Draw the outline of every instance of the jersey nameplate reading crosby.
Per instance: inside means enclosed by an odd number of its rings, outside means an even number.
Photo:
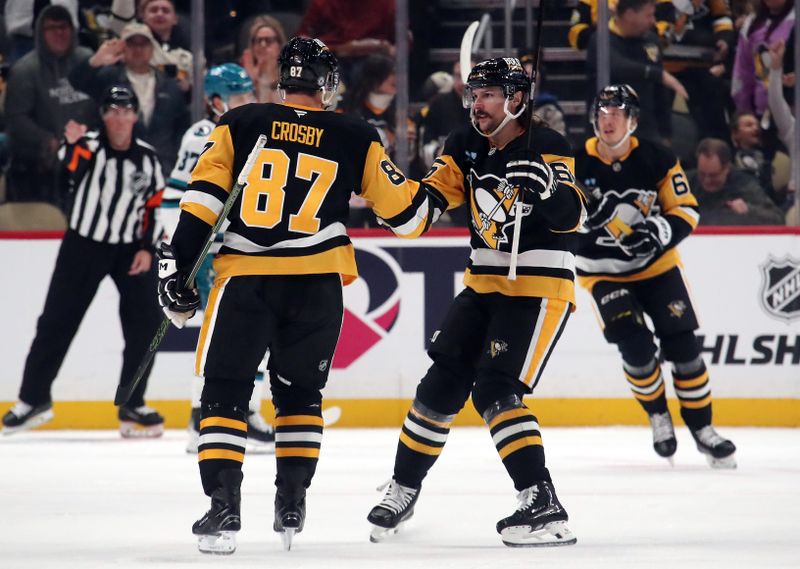
[[[317,147],[319,146],[324,129],[285,121],[275,121],[272,125],[272,139],[277,140],[295,142],[312,146]]]

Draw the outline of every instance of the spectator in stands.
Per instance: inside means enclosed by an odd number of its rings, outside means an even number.
[[[393,157],[396,145],[395,110],[394,100],[397,92],[396,76],[393,59],[383,54],[373,54],[364,59],[356,79],[345,93],[340,107],[343,112],[359,116],[375,127],[388,154]],[[358,198],[351,202],[351,226],[376,226],[375,217],[371,209]],[[409,119],[407,134],[409,141],[409,157],[416,157],[416,130],[414,122]],[[419,178],[424,173],[419,166],[412,165],[408,172],[411,177]],[[363,212],[363,217],[358,213]],[[357,208],[359,212],[352,209]]]
[[[588,47],[589,39],[595,30],[597,23],[597,0],[579,0],[577,5],[573,10],[568,33],[568,43],[575,49],[583,50]],[[655,16],[656,20],[655,25],[658,34],[665,42],[675,20],[675,11],[672,0],[657,0]],[[613,15],[617,4],[616,0],[608,0],[609,14]]]
[[[187,91],[191,88],[193,59],[190,49],[191,45],[186,33],[181,29],[173,0],[141,0],[139,4],[138,15],[141,22],[148,26],[153,37],[154,50],[150,63],[162,71],[168,76],[176,79],[182,91]],[[135,0],[112,0],[110,27],[117,35],[121,35],[125,26],[135,21],[134,17],[136,13]]]
[[[36,42],[35,23],[45,7],[50,4],[63,6],[70,15],[74,30],[78,30],[78,0],[53,0],[48,2],[25,0],[5,0],[4,15],[6,32],[11,41],[11,50],[7,61],[12,64],[35,48]]]
[[[282,102],[277,89],[279,75],[278,58],[281,49],[286,42],[285,30],[277,19],[267,15],[258,15],[246,25],[247,33],[247,47],[243,50],[240,61],[241,64],[253,81],[258,103],[278,103]]]
[[[368,3],[358,0],[312,0],[297,31],[297,36],[316,37],[323,41],[336,55],[340,64],[340,73],[344,82],[348,84],[354,79],[359,62],[368,55],[375,54],[394,55],[395,7],[394,0],[374,0]]]
[[[420,156],[423,167],[429,168],[435,159],[440,153],[446,138],[452,130],[463,124],[468,119],[469,111],[464,108],[462,99],[464,90],[464,85],[460,70],[460,65],[457,61],[452,67],[452,86],[448,91],[436,94],[421,112],[422,118],[419,129],[419,133],[421,137]]]
[[[70,71],[91,55],[90,51],[76,45],[76,32],[70,12],[62,6],[48,6],[40,14],[36,24],[37,45],[35,50],[22,57],[11,69],[5,106],[11,153],[11,165],[8,174],[8,192],[10,201],[47,201],[67,210],[66,196],[62,195],[56,180],[57,152],[61,136],[68,121],[73,119],[93,127],[99,123],[97,107],[87,94],[73,87],[67,78]]]
[[[651,31],[655,23],[656,0],[618,0],[615,16],[609,21],[610,35],[610,83],[630,84],[638,94],[642,107],[636,136],[668,144],[671,134],[671,119],[672,97],[667,88],[688,99],[685,89],[677,79],[663,68],[661,46],[657,35]],[[587,66],[590,72],[590,80],[588,84],[587,102],[594,99],[597,51],[596,33],[589,40],[587,56]]]
[[[567,136],[566,122],[564,112],[559,104],[557,95],[546,90],[546,69],[543,63],[539,60],[539,67],[534,87],[535,89],[535,103],[534,114],[539,118],[550,128],[556,131],[563,136]],[[534,56],[530,53],[520,53],[520,62],[522,63],[526,73],[530,76],[533,72]]]
[[[671,37],[674,45],[686,48],[680,59],[667,61],[666,66],[685,87],[689,95],[688,108],[702,138],[709,137],[726,138],[728,133],[726,118],[727,105],[721,103],[728,98],[729,87],[726,81],[735,40],[732,14],[727,0],[673,0],[676,7],[676,21]]]
[[[755,13],[748,16],[740,32],[733,72],[731,93],[737,112],[754,112],[757,117],[762,117],[768,106],[767,82],[768,54],[768,46],[779,41],[787,41],[794,24],[794,0],[759,0]]]
[[[689,174],[690,186],[698,201],[701,225],[783,225],[783,214],[767,196],[754,177],[733,167],[730,147],[723,140],[708,138],[701,141],[697,149],[697,170]]]
[[[730,135],[734,150],[733,163],[735,167],[754,176],[770,198],[776,203],[781,203],[784,199],[776,195],[772,183],[774,150],[766,148],[763,143],[763,135],[759,119],[751,112],[735,113],[731,120]]]
[[[791,107],[784,97],[782,88],[785,83],[785,76],[783,72],[783,68],[786,46],[784,42],[780,40],[769,46],[770,61],[769,70],[769,81],[768,96],[769,108],[776,126],[779,138],[786,148],[790,156],[795,157],[794,138],[795,119]],[[795,179],[790,179],[787,195],[779,205],[791,207],[796,189]]]
[[[171,171],[179,146],[182,135],[190,124],[189,110],[176,80],[155,69],[150,63],[155,45],[152,33],[146,25],[138,23],[130,23],[122,30],[121,39],[114,39],[104,42],[93,56],[75,67],[69,75],[69,81],[75,87],[84,90],[99,102],[107,86],[114,84],[128,84],[137,95],[139,102],[139,119],[136,126],[136,135],[155,147],[164,170]]]

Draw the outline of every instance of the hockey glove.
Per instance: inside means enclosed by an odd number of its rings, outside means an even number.
[[[632,233],[623,237],[620,241],[620,246],[626,254],[632,257],[647,257],[660,254],[670,243],[672,236],[672,230],[668,221],[660,216],[653,216],[642,222],[638,223],[632,227]]]
[[[173,248],[168,244],[162,242],[157,253],[159,282],[158,287],[159,302],[164,313],[176,327],[182,328],[189,319],[193,317],[200,304],[200,298],[197,288],[186,289],[185,284],[186,275],[178,270]]]
[[[584,223],[584,228],[593,231],[604,227],[614,218],[619,201],[618,197],[612,194],[606,194],[592,204],[591,211]]]
[[[510,185],[531,193],[535,201],[542,201],[548,199],[556,191],[558,184],[551,167],[538,155],[532,155],[528,153],[518,153],[517,156],[512,156],[506,166],[506,179]]]

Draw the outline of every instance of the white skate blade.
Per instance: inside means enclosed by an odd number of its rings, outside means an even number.
[[[164,429],[163,424],[160,424],[147,427],[138,424],[134,422],[122,421],[119,428],[122,438],[155,438],[163,436]]]
[[[290,551],[291,549],[293,539],[296,531],[293,527],[289,529],[285,529],[281,532],[281,537],[284,551]]]
[[[330,406],[322,410],[322,415],[324,427],[328,427],[333,425],[338,422],[341,416],[341,408],[338,406]]]
[[[21,425],[14,427],[4,427],[2,431],[2,435],[10,435],[19,432],[35,428],[52,420],[55,416],[51,408]]]
[[[711,468],[716,469],[737,469],[737,463],[735,457],[735,453],[733,453],[726,457],[720,458],[716,458],[709,454],[705,454],[706,460]]]
[[[559,546],[571,545],[576,543],[577,539],[568,527],[565,521],[558,521],[545,524],[542,528],[532,531],[529,525],[513,526],[504,529],[501,533],[501,538],[504,544],[511,547],[536,547]]]
[[[373,528],[370,534],[370,542],[374,543],[378,543],[398,533],[402,529],[406,522],[405,520],[399,523],[398,525],[393,528],[387,528],[379,526],[373,524],[372,527]]]
[[[204,535],[198,536],[198,549],[203,553],[217,555],[229,555],[234,553],[236,549],[236,543],[235,536],[236,532],[232,531],[223,531],[216,535]]]

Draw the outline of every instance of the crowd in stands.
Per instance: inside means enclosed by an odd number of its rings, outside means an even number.
[[[609,0],[610,81],[632,85],[640,97],[642,110],[636,135],[672,146],[690,172],[692,188],[701,204],[701,225],[736,225],[799,224],[793,180],[790,175],[793,140],[794,0]],[[70,205],[57,155],[67,122],[74,121],[92,128],[99,126],[98,99],[110,84],[126,84],[137,94],[140,104],[136,135],[154,146],[165,171],[171,171],[182,136],[190,124],[191,92],[203,83],[193,75],[190,14],[191,0],[0,0],[3,17],[0,27],[0,202],[48,202],[66,212]],[[205,0],[205,65],[238,62],[252,78],[258,102],[281,102],[277,86],[277,54],[290,35],[319,36],[337,55],[341,63],[342,85],[336,111],[356,114],[375,126],[390,153],[396,145],[395,1],[375,0],[367,4],[354,0]],[[407,130],[411,160],[409,176],[422,176],[443,146],[447,134],[468,119],[461,102],[463,83],[458,62],[437,68],[430,62],[411,58],[409,66],[423,66],[428,79],[411,85],[412,105]],[[563,42],[585,55],[585,91],[573,98],[591,101],[596,87],[597,0],[568,0],[574,11]],[[537,115],[580,146],[584,139],[569,132],[558,97],[546,89],[547,69],[540,68],[537,89]],[[351,222],[354,227],[373,227],[376,222],[369,209],[356,210]],[[465,223],[467,216],[457,211],[448,215],[454,226]],[[532,55],[521,51],[520,58],[530,70]],[[584,138],[593,135],[586,119]],[[411,45],[419,41],[409,32]]]

